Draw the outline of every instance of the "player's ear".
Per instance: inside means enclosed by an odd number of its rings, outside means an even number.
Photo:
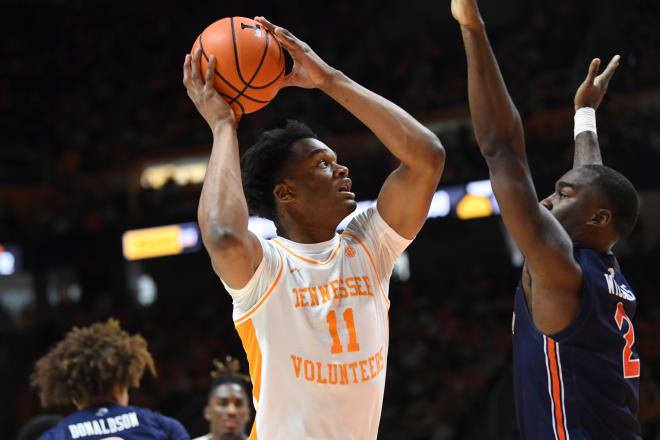
[[[605,227],[611,224],[612,218],[612,214],[611,210],[607,209],[598,209],[595,213],[594,212],[588,222],[591,225],[597,227]]]
[[[292,185],[289,182],[285,181],[275,186],[273,193],[275,198],[282,203],[288,203],[292,202],[295,198],[295,191]]]
[[[205,420],[209,421],[210,422],[212,417],[210,405],[207,404],[205,407],[203,412]]]

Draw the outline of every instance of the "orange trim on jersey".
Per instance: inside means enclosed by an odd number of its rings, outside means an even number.
[[[272,292],[279,281],[283,272],[284,262],[283,258],[280,255],[281,263],[280,267],[279,272],[275,280],[269,289],[266,293],[256,305],[249,311],[244,315],[233,321],[236,326],[242,321],[248,318],[262,305]]]
[[[324,262],[320,262],[313,260],[308,259],[299,255],[295,253],[291,250],[275,239],[271,239],[272,242],[276,243],[292,255],[304,261],[312,264],[321,265],[326,265],[332,261],[337,254],[341,246],[341,241],[328,260]]]
[[[561,387],[558,362],[556,352],[556,342],[551,338],[547,336],[547,352],[552,384],[553,410],[555,414],[555,427],[558,440],[566,440],[567,438],[566,432],[564,429],[564,418],[562,401],[563,395]]]
[[[259,345],[252,320],[248,320],[239,325],[236,325],[236,329],[241,339],[249,364],[249,371],[253,386],[253,395],[256,402],[258,403],[260,395],[262,358],[262,354]],[[249,439],[257,440],[256,425],[256,420],[254,421]]]
[[[373,267],[380,290],[386,302],[388,309],[390,305],[390,302],[381,285],[380,280],[378,276],[378,272],[373,258],[372,258],[371,254],[366,246],[358,237],[351,233],[344,231],[341,235],[346,235],[351,237],[357,241],[361,245],[365,251]]]

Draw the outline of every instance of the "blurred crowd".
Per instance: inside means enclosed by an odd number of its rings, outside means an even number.
[[[115,315],[130,332],[140,332],[149,342],[160,375],[145,379],[131,401],[180,419],[193,436],[209,432],[201,413],[210,381],[211,359],[229,354],[244,360],[244,354],[231,322],[231,304],[203,253],[143,263],[159,287],[159,299],[149,307],[139,306],[126,286],[120,246],[121,233],[129,228],[195,220],[200,186],[169,184],[158,190],[142,190],[137,183],[141,164],[187,154],[207,154],[211,135],[181,86],[181,65],[196,36],[212,21],[228,15],[263,15],[293,31],[327,61],[367,87],[393,100],[436,131],[449,153],[441,186],[487,178],[487,168],[479,155],[468,120],[465,61],[458,28],[450,17],[448,3],[377,1],[339,1],[322,8],[312,3],[252,1],[246,6],[199,2],[194,7],[180,2],[92,3],[79,0],[30,1],[8,4],[1,20],[8,31],[0,52],[5,60],[0,66],[0,132],[0,240],[23,244],[26,269],[36,273],[37,302],[18,318],[0,315],[0,367],[6,380],[0,411],[0,424],[11,433],[41,409],[26,381],[34,361],[69,329]],[[513,292],[520,271],[509,263],[502,240],[490,244],[502,249],[497,257],[465,248],[460,259],[442,252],[445,235],[474,233],[457,220],[446,219],[425,228],[418,240],[439,243],[437,251],[411,246],[412,279],[392,282],[391,341],[381,429],[382,439],[516,439],[512,396],[510,328]],[[540,194],[550,191],[555,179],[571,166],[572,156],[572,98],[592,58],[622,54],[622,62],[598,114],[598,129],[605,162],[625,173],[641,191],[660,189],[655,168],[660,161],[660,46],[656,45],[660,3],[647,0],[634,3],[571,1],[552,2],[511,0],[482,5],[503,75],[525,122],[529,162]],[[373,199],[394,162],[359,123],[320,92],[284,89],[265,109],[243,118],[238,131],[242,149],[251,144],[262,131],[293,117],[306,121],[348,164],[359,199]],[[647,439],[660,439],[660,304],[659,245],[641,246],[634,233],[623,252],[622,267],[639,298],[638,315],[634,321],[642,364],[641,417]],[[63,299],[56,307],[45,299],[46,273],[51,266],[70,266],[78,276],[84,292],[81,303]],[[498,235],[497,218],[471,226]]]
[[[109,3],[98,6],[81,1],[12,2],[4,18],[9,32],[1,50],[6,61],[0,68],[0,97],[2,141],[0,152],[0,184],[10,187],[14,195],[0,194],[0,225],[7,235],[51,237],[81,230],[94,231],[153,221],[171,215],[172,204],[169,196],[140,194],[135,184],[141,163],[187,152],[207,152],[211,134],[189,101],[181,83],[181,64],[195,37],[214,19],[229,15],[263,14],[294,31],[326,60],[372,90],[385,95],[427,124],[467,115],[465,59],[458,29],[448,13],[448,5],[422,2],[365,1],[358,12],[350,1],[335,2],[328,10],[287,0],[276,6],[259,0],[243,7],[200,3],[192,10],[180,4],[147,1],[129,6]],[[596,12],[588,1],[547,2],[510,0],[482,6],[504,77],[527,125],[530,162],[540,176],[555,176],[570,152],[572,94],[584,77],[590,59],[598,55],[605,62],[618,52],[623,58],[598,117],[608,159],[626,171],[659,159],[660,139],[650,132],[660,111],[651,102],[657,102],[660,50],[654,41],[660,6],[649,0],[636,2],[634,7],[618,2],[601,2]],[[239,134],[242,147],[249,146],[263,130],[282,123],[286,118],[302,118],[353,165],[372,164],[376,150],[359,151],[354,138],[367,133],[362,125],[318,91],[284,89],[267,108],[242,119]],[[441,136],[450,152],[443,183],[464,182],[487,173],[472,144],[468,128],[466,136]],[[194,200],[194,190],[174,188],[185,193],[178,201]],[[645,186],[652,175],[643,171],[634,183]],[[19,24],[30,21],[36,33]],[[35,14],[30,4],[37,3],[40,12]],[[365,191],[376,192],[374,182]]]

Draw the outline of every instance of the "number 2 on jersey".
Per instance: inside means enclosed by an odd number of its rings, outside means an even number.
[[[352,352],[359,351],[360,347],[357,341],[353,312],[352,308],[347,308],[343,314],[343,318],[346,323],[349,336],[349,341],[347,349],[348,352]],[[334,354],[341,353],[343,349],[337,330],[337,320],[335,310],[329,311],[326,319],[328,324],[333,343],[331,347],[331,353]]]
[[[631,348],[635,341],[634,329],[631,321],[625,312],[622,302],[618,302],[615,316],[615,320],[619,330],[622,330],[623,322],[624,320],[628,322],[628,331],[623,336],[626,342],[622,354],[624,378],[634,378],[640,376],[640,359],[631,359],[632,355],[632,350]]]

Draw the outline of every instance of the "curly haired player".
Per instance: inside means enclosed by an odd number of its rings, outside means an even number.
[[[118,321],[112,318],[104,323],[95,323],[88,327],[75,327],[43,357],[37,361],[31,379],[31,386],[38,388],[41,401],[43,407],[74,404],[79,410],[64,419],[41,436],[39,440],[71,440],[75,439],[96,440],[115,438],[126,440],[149,438],[161,440],[188,440],[190,436],[178,421],[150,410],[128,405],[129,399],[128,391],[130,387],[138,387],[146,367],[155,376],[155,366],[145,340],[139,334],[131,335],[121,329]]]

